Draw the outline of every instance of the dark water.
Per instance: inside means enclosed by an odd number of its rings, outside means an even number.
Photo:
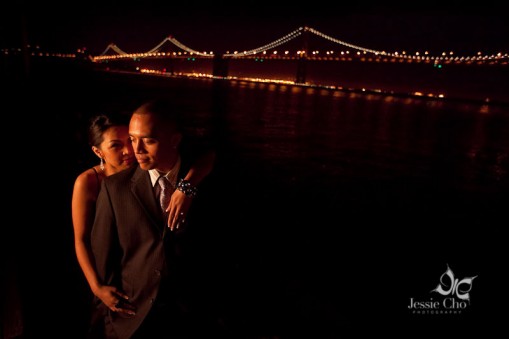
[[[56,332],[63,320],[75,327],[82,327],[87,289],[74,257],[70,211],[73,178],[96,161],[87,146],[83,132],[89,117],[99,112],[130,111],[147,98],[166,95],[189,105],[189,117],[199,131],[212,131],[217,143],[218,163],[210,179],[212,191],[204,192],[203,200],[208,202],[203,220],[208,229],[200,245],[206,254],[207,277],[202,286],[212,294],[229,328],[240,336],[319,333],[318,337],[336,338],[348,333],[380,333],[409,335],[427,330],[431,333],[447,330],[457,333],[491,330],[501,327],[504,311],[503,281],[507,200],[509,176],[509,107],[359,94],[282,85],[189,79],[174,79],[124,74],[60,72],[53,86],[44,80],[50,74],[45,71],[19,87],[26,95],[22,125],[30,129],[31,157],[37,157],[37,169],[40,179],[39,201],[34,205],[34,215],[17,229],[14,253],[26,253],[30,259],[19,259],[21,285],[26,299],[27,337]],[[442,300],[441,295],[431,293],[449,265],[457,278],[476,276],[470,291],[470,304],[460,315],[412,314],[408,309],[410,298]]]
[[[506,63],[473,63],[469,64],[455,63],[445,63],[436,68],[433,62],[399,62],[390,58],[360,58],[333,60],[307,60],[304,67],[299,68],[299,60],[274,59],[268,58],[260,63],[259,58],[247,59],[223,59],[227,73],[215,73],[214,60],[198,58],[195,62],[185,58],[179,59],[167,58],[123,59],[95,65],[97,67],[132,70],[144,68],[161,72],[179,74],[212,74],[232,77],[238,79],[274,79],[294,82],[297,78],[297,69],[305,69],[300,82],[354,91],[362,89],[375,93],[393,93],[406,96],[412,93],[420,93],[424,96],[438,97],[440,95],[446,98],[480,103],[487,102],[509,104],[509,68]]]

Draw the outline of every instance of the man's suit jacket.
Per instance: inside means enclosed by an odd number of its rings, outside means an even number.
[[[135,167],[105,178],[102,183],[96,206],[96,214],[91,236],[92,247],[99,276],[103,283],[116,286],[122,290],[129,296],[129,300],[136,308],[136,315],[131,316],[111,311],[101,302],[96,310],[104,315],[107,328],[112,337],[129,338],[135,332],[149,312],[159,291],[162,279],[172,274],[170,267],[175,258],[175,248],[179,235],[169,231],[164,220],[147,170]],[[182,167],[180,173],[187,173],[187,168]]]

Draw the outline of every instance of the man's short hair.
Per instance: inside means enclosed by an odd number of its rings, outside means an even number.
[[[135,110],[132,114],[141,114],[139,115],[150,114],[155,116],[158,121],[168,127],[171,127],[175,129],[175,131],[182,132],[183,112],[183,107],[177,104],[173,101],[168,100],[164,99],[156,99],[144,103]]]

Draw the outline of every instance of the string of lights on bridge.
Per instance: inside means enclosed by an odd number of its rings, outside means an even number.
[[[457,56],[452,52],[444,52],[440,55],[432,55],[428,52],[409,54],[404,51],[400,52],[389,52],[371,49],[349,43],[330,36],[310,27],[299,27],[299,28],[276,40],[264,45],[250,50],[223,53],[222,58],[242,59],[255,58],[296,59],[305,57],[309,60],[352,60],[356,58],[369,61],[380,60],[405,62],[424,62],[437,64],[448,63],[483,64],[490,63],[507,64],[509,59],[509,53],[499,53],[491,55],[486,55],[480,52],[471,56]],[[127,53],[112,42],[99,56],[92,57],[92,61],[99,61],[130,58],[136,59],[147,58],[215,58],[214,52],[198,51],[185,45],[172,36],[168,36],[156,46],[147,52],[137,53]],[[349,49],[335,53],[332,49],[323,53],[317,50],[311,51],[299,50],[292,54],[287,50],[280,52],[276,49],[307,32],[311,33],[326,40]],[[166,52],[160,51],[167,42],[179,47],[180,51]],[[111,49],[116,55],[106,55]]]

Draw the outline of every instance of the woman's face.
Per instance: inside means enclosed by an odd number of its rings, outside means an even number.
[[[113,126],[106,130],[103,135],[103,141],[100,146],[106,165],[110,167],[115,172],[121,171],[130,167],[135,163],[135,159],[133,150],[129,136],[128,126]]]

